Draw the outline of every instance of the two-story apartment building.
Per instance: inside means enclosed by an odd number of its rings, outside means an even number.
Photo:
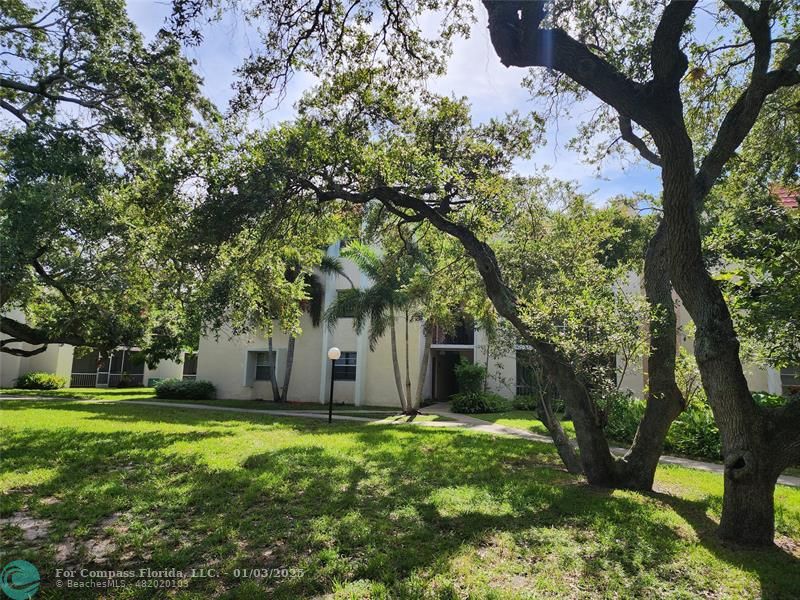
[[[12,387],[16,378],[29,371],[43,371],[63,375],[72,387],[115,387],[122,381],[136,385],[149,385],[160,379],[172,378],[201,379],[215,383],[218,398],[272,400],[270,373],[274,368],[278,385],[282,386],[285,373],[289,336],[280,330],[273,331],[271,354],[267,337],[256,333],[233,336],[223,330],[201,337],[197,354],[185,355],[181,362],[163,361],[152,370],[137,358],[135,349],[121,348],[105,359],[96,352],[77,354],[72,346],[52,345],[45,352],[25,358],[4,354],[0,356],[0,386]],[[366,330],[356,334],[351,318],[341,318],[332,330],[325,324],[315,327],[307,314],[301,319],[302,335],[296,339],[288,401],[327,402],[332,377],[335,381],[334,402],[361,405],[399,406],[388,334],[370,349]],[[489,347],[485,333],[468,322],[448,333],[434,329],[431,342],[431,356],[423,376],[423,398],[445,402],[457,389],[453,367],[461,358],[487,365],[489,389],[506,397],[530,392],[531,378],[523,362],[517,359],[525,349],[512,350],[498,357]],[[797,369],[777,369],[747,364],[745,370],[751,389],[786,394],[800,390],[800,375]],[[367,289],[371,282],[351,261],[341,260],[347,277],[335,274],[322,275],[325,287],[323,308],[328,309],[337,294],[353,285]],[[408,323],[408,351],[412,392],[416,389],[424,347],[423,328],[419,321],[413,320]],[[619,386],[641,397],[647,385],[647,360],[639,364],[628,364]],[[678,311],[678,344],[691,351],[691,340],[685,330],[691,319],[676,296]],[[405,326],[398,317],[398,352],[402,374],[405,380]],[[641,280],[636,276],[621,284],[627,293],[641,293]],[[332,365],[326,354],[334,346],[342,350],[341,358]],[[327,251],[333,256],[339,256],[340,244],[335,244]]]

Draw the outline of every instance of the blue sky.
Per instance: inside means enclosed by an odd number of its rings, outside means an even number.
[[[456,41],[448,72],[445,76],[429,82],[428,88],[437,93],[469,98],[475,119],[482,121],[515,110],[529,112],[538,108],[521,84],[525,69],[507,69],[501,65],[492,48],[487,30],[485,10],[478,5],[476,12],[479,22],[472,27],[470,39]],[[578,118],[593,106],[588,105],[574,109],[576,120],[560,119],[557,128],[549,125],[546,144],[537,150],[532,159],[518,164],[518,170],[524,174],[540,173],[546,167],[552,176],[578,181],[583,192],[594,192],[593,200],[599,204],[616,195],[638,192],[660,193],[659,173],[647,164],[624,165],[613,161],[604,164],[599,177],[595,167],[583,163],[578,154],[566,148],[566,143],[575,134]],[[187,56],[197,61],[197,70],[204,80],[205,93],[222,109],[226,108],[232,93],[232,84],[236,78],[234,70],[259,42],[257,34],[240,19],[229,15],[220,23],[209,26],[204,31],[205,40],[200,46],[186,49]],[[152,0],[128,0],[128,12],[148,39],[162,26],[171,4]],[[301,74],[295,77],[289,87],[287,97],[277,109],[268,111],[252,121],[256,127],[264,127],[292,117],[294,103],[313,80]]]

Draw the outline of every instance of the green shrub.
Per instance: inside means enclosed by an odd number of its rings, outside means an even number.
[[[752,396],[755,402],[761,406],[768,407],[779,407],[789,403],[789,398],[779,395],[762,392],[753,392]]]
[[[721,456],[721,448],[720,435],[709,406],[701,399],[696,399],[690,405],[672,424],[665,441],[665,451],[705,459],[718,460]],[[625,443],[631,443],[645,410],[645,402],[626,393],[616,392],[606,396],[600,401],[605,408],[606,423],[605,432],[610,439]]]
[[[16,379],[16,387],[20,389],[53,390],[62,388],[66,386],[67,380],[63,377],[54,374],[43,372],[29,372]]]
[[[720,435],[711,410],[707,403],[695,401],[674,421],[669,430],[665,444],[665,449],[670,452],[674,452],[694,457],[717,460],[721,458],[721,444]]]
[[[481,393],[484,387],[484,383],[487,375],[486,370],[483,366],[471,362],[463,358],[454,366],[454,373],[458,383],[460,392],[465,394],[474,393]]]
[[[495,413],[507,411],[511,409],[511,402],[505,398],[495,393],[473,392],[469,393],[460,393],[456,394],[451,397],[451,409],[454,412],[467,414],[476,413]]]
[[[538,400],[534,396],[530,395],[516,395],[512,402],[513,408],[517,410],[523,410],[528,411],[537,410],[538,406]]]
[[[216,394],[215,386],[211,382],[202,380],[189,380],[167,379],[159,382],[155,385],[156,396],[160,398],[179,399],[213,399]]]
[[[601,400],[601,404],[604,408],[606,422],[605,427],[605,432],[610,439],[626,442],[632,441],[645,410],[645,401],[633,397],[630,393],[618,392],[613,392]]]

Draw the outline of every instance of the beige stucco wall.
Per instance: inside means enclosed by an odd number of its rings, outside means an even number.
[[[55,374],[65,377],[69,382],[74,347],[60,344],[52,344],[44,352],[30,357],[20,357],[0,352],[0,387],[13,387],[17,378],[24,374],[35,371],[41,371]],[[24,322],[24,315],[19,309],[7,312],[8,317]],[[36,347],[26,344],[14,344],[14,346],[30,351]],[[2,338],[8,337],[3,334]]]
[[[475,362],[487,368],[487,389],[492,392],[512,399],[516,394],[516,350],[499,353],[488,343],[486,333],[478,329],[475,333],[475,343],[474,358]]]
[[[151,378],[163,379],[181,379],[183,375],[183,363],[170,360],[162,360],[157,364],[155,368],[151,369],[145,366],[143,382],[146,386],[148,382]]]
[[[329,348],[334,346],[345,352],[357,352],[357,373],[355,381],[337,380],[334,385],[334,402],[341,403],[400,407],[392,366],[390,337],[388,330],[371,351],[368,342],[368,333],[366,329],[359,334],[354,331],[352,319],[340,319],[331,330],[324,324],[314,328],[309,315],[303,315],[301,322],[302,333],[296,340],[293,368],[291,376],[288,401],[327,403],[329,395],[331,370],[326,354]],[[246,374],[248,352],[267,351],[268,345],[267,338],[261,333],[233,337],[226,331],[201,337],[198,353],[198,367],[197,378],[211,381],[216,385],[218,398],[273,399],[269,381],[248,381]],[[334,300],[336,291],[350,288],[352,284],[365,289],[371,284],[351,261],[342,260],[346,276],[323,276],[326,289],[325,306],[329,306]],[[408,350],[412,395],[416,391],[422,348],[419,322],[409,321]],[[276,378],[279,385],[283,383],[288,336],[276,326],[273,336],[273,348],[277,354]],[[397,345],[402,375],[405,382],[405,336],[404,317],[398,316],[396,320]],[[338,247],[334,247],[331,255],[338,256]]]
[[[19,377],[20,373],[20,367],[22,360],[20,357],[14,356],[4,353],[0,353],[0,386],[5,387],[13,387],[15,379]]]
[[[50,345],[46,351],[31,357],[26,360],[27,364],[24,366],[25,372],[32,371],[41,371],[49,373],[53,373],[66,378],[68,382],[70,378],[74,347],[66,345]]]
[[[382,406],[400,406],[399,398],[395,381],[391,355],[391,345],[388,333],[376,346],[374,352],[366,351],[366,384],[363,404]],[[411,320],[409,324],[408,360],[411,385],[411,393],[412,399],[416,392],[420,369],[422,348],[421,343],[420,322]],[[404,387],[406,379],[406,354],[404,318],[398,318],[396,323],[398,356]]]
[[[248,352],[264,352],[268,350],[268,339],[262,334],[255,333],[233,337],[227,331],[221,331],[216,336],[212,334],[201,338],[198,353],[197,378],[215,383],[218,398],[249,399],[272,399],[271,387],[268,381],[251,381],[248,385],[245,371]],[[293,371],[291,375],[289,401],[317,401],[319,395],[321,352],[321,328],[314,328],[309,317],[304,316],[300,323],[304,333],[296,341]],[[283,383],[285,360],[289,337],[285,332],[275,331],[273,337],[273,350],[277,352],[278,362],[276,372],[279,385]]]
[[[391,346],[388,331],[371,352],[366,341],[366,331],[359,337],[353,329],[351,319],[341,319],[332,331],[327,332],[327,347],[322,344],[326,326],[313,327],[309,317],[304,316],[301,322],[303,333],[297,338],[288,399],[294,402],[327,402],[330,382],[329,362],[325,356],[328,347],[336,346],[343,352],[357,352],[357,381],[337,380],[334,385],[334,402],[339,403],[386,406],[399,406],[391,357]],[[268,342],[265,336],[257,333],[233,337],[221,331],[218,340],[213,334],[201,338],[198,354],[198,367],[197,378],[212,381],[217,388],[218,397],[223,398],[272,400],[271,384],[267,381],[253,381],[247,386],[245,374],[248,352],[268,351]],[[421,357],[419,323],[412,320],[409,324],[409,361],[413,395],[416,389]],[[276,331],[273,336],[273,348],[277,353],[277,366],[276,377],[280,386],[283,382],[288,337],[284,332]],[[405,382],[405,332],[402,319],[397,318],[398,350],[402,375]],[[362,392],[357,399],[357,388],[362,385]],[[325,385],[321,387],[324,375]]]

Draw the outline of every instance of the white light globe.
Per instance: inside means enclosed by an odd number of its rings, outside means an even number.
[[[327,354],[328,358],[332,360],[337,360],[341,357],[341,352],[339,348],[335,347],[331,347],[328,351]]]

